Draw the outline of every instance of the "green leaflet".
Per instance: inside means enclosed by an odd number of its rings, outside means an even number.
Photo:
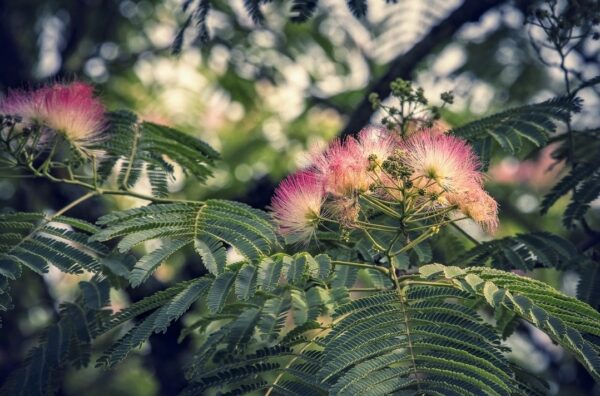
[[[231,288],[234,284],[236,274],[232,272],[224,272],[216,278],[208,294],[207,303],[209,308],[211,312],[216,313],[220,311],[223,306]]]
[[[598,288],[598,284],[600,284],[600,267],[597,263],[590,260],[585,260],[581,266],[581,276],[577,290],[577,297],[581,300],[589,304],[596,309],[600,309],[600,288]]]
[[[157,332],[164,332],[172,321],[176,320],[184,314],[194,302],[207,292],[212,280],[205,278],[199,278],[185,284],[174,290],[176,294],[169,294],[163,293],[163,297],[168,297],[168,300],[161,299],[161,304],[153,313],[148,316],[140,323],[136,325],[99,358],[96,364],[97,367],[111,367],[123,360],[131,350],[139,346],[149,338],[152,333]],[[121,322],[124,314],[118,315],[119,319],[113,321],[113,326]],[[146,308],[156,304],[145,304]]]
[[[257,270],[255,266],[249,264],[245,264],[240,270],[237,275],[235,282],[235,293],[237,298],[241,300],[247,300],[254,295],[256,287],[255,279]]]
[[[589,204],[600,194],[598,187],[598,181],[600,177],[600,160],[597,153],[600,148],[598,141],[600,129],[572,131],[573,153],[571,153],[571,144],[563,143],[551,155],[558,160],[569,160],[572,154],[576,161],[569,173],[560,180],[544,198],[541,204],[541,213],[545,214],[560,198],[572,192],[570,202],[566,210],[563,214],[563,221],[566,227],[572,227],[576,221],[582,218],[589,208]]]
[[[60,317],[57,323],[50,325],[40,340],[40,344],[31,350],[28,358],[23,365],[12,373],[0,389],[0,395],[37,395],[42,396],[54,393],[58,384],[53,378],[70,364],[79,369],[87,365],[91,356],[91,341],[101,331],[100,323],[105,322],[108,312],[103,309],[108,305],[109,290],[110,286],[107,280],[95,279],[89,282],[80,282],[82,297],[73,302],[63,303],[60,308]]]
[[[156,269],[164,261],[173,254],[188,244],[188,242],[184,240],[172,240],[174,241],[169,241],[159,248],[144,256],[136,263],[129,276],[129,280],[132,286],[135,287],[143,283]]]
[[[225,304],[231,290],[234,290],[238,300],[247,301],[254,297],[257,292],[270,294],[287,287],[293,287],[297,293],[303,293],[302,289],[308,286],[310,281],[324,281],[330,274],[331,260],[328,256],[323,254],[313,257],[307,253],[303,253],[293,256],[289,256],[282,254],[277,254],[272,257],[266,257],[259,262],[258,266],[246,262],[237,270],[230,268],[217,276],[208,296],[208,306],[212,313],[218,313]],[[306,297],[302,297],[298,303],[305,304]],[[316,296],[311,296],[315,302]]]
[[[306,394],[315,395],[327,395],[327,390],[318,380],[317,373],[320,356],[318,352],[305,349],[312,346],[312,341],[308,339],[293,343],[289,343],[284,340],[276,345],[262,348],[252,353],[236,353],[232,351],[230,356],[216,365],[205,359],[196,358],[188,374],[191,384],[183,391],[182,395],[194,395],[206,393],[210,390],[231,393],[260,390],[264,393],[272,388],[278,393],[283,392],[294,395]],[[226,325],[218,332],[228,334],[229,345],[243,345],[246,337],[256,318],[256,309],[251,309],[229,324]],[[315,330],[314,325],[298,329],[299,336]]]

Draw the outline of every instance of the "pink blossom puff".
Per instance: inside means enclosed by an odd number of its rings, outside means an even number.
[[[30,91],[18,90],[10,90],[7,96],[0,101],[0,114],[15,116],[21,117],[24,123],[29,124],[40,120],[43,101],[43,96],[41,90]]]
[[[362,192],[367,191],[373,180],[368,174],[369,163],[356,139],[349,138],[344,141],[338,140],[333,141],[329,147],[322,153],[314,157],[312,166],[323,182],[324,190],[336,197],[348,197],[352,196],[357,192]]]
[[[394,151],[396,144],[395,138],[386,129],[375,127],[367,127],[358,134],[358,138],[348,138],[344,140],[336,140],[331,143],[328,149],[321,153],[313,156],[312,165],[316,172],[321,176],[326,192],[338,198],[343,197],[352,197],[356,193],[367,192],[370,186],[377,182],[381,167],[372,167],[371,158],[380,166]]]
[[[396,136],[391,133],[387,130],[381,127],[369,126],[359,132],[358,137],[358,145],[364,158],[368,160],[370,156],[375,156],[379,166],[389,157],[393,154],[398,142]]]
[[[368,178],[380,187],[375,191],[380,195],[394,199],[400,199],[399,183],[391,178],[382,168],[384,161],[393,155],[398,147],[399,141],[399,137],[385,128],[373,126],[369,126],[361,131],[358,135],[358,144],[369,166]]]
[[[280,183],[275,192],[271,205],[273,217],[278,226],[280,234],[292,243],[303,241],[308,241],[313,236],[318,224],[321,212],[325,199],[325,194],[318,176],[309,171],[301,171],[288,177]]]
[[[26,128],[30,128],[36,125],[42,127],[35,129],[37,134],[27,136],[27,147],[36,149],[40,151],[46,148],[52,140],[53,136],[47,128],[43,127],[42,110],[44,100],[42,90],[40,89],[34,91],[16,90],[10,90],[7,96],[0,101],[0,114],[7,115],[20,118],[20,122],[15,125],[12,131],[18,134]]]
[[[413,172],[412,179],[415,186],[426,189],[430,192],[439,194],[466,191],[474,184],[482,185],[482,175],[479,171],[479,163],[475,154],[467,143],[463,140],[451,135],[435,133],[429,130],[424,130],[411,136],[399,145],[402,152],[402,160]]]
[[[62,134],[75,147],[83,154],[91,154],[90,147],[99,141],[106,126],[104,116],[104,106],[93,94],[93,89],[90,85],[78,82],[67,84],[57,83],[53,85],[30,91],[17,90],[9,92],[8,96],[0,102],[0,113],[4,114],[20,116],[26,124],[40,123],[45,127],[42,131],[43,135],[41,141],[46,142],[53,136],[50,132]]]
[[[483,229],[490,233],[494,233],[499,225],[498,212],[498,204],[479,184],[473,184],[470,188],[460,193],[451,195],[449,199],[450,203],[458,206],[458,210],[482,226]]]
[[[70,143],[84,154],[91,154],[90,147],[100,141],[106,125],[104,115],[105,109],[101,102],[93,96],[93,87],[87,84],[78,82],[67,84],[57,84],[41,89],[39,94],[42,96],[41,117],[46,126],[63,135]]]

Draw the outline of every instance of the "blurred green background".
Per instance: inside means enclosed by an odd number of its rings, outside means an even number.
[[[214,196],[241,200],[258,207],[267,206],[275,183],[303,164],[310,146],[323,144],[339,134],[372,84],[417,43],[421,43],[431,29],[464,4],[459,0],[400,0],[395,3],[371,0],[366,18],[356,19],[341,0],[322,0],[313,19],[301,24],[290,23],[290,1],[275,1],[264,7],[266,23],[258,27],[244,10],[243,0],[214,1],[207,22],[211,40],[202,45],[193,26],[186,31],[182,53],[174,57],[169,49],[185,17],[181,0],[150,1],[112,0],[0,0],[0,90],[29,87],[51,81],[80,79],[92,82],[109,109],[131,108],[147,119],[173,126],[208,142],[223,155],[207,186],[181,176],[170,186],[172,193],[197,199]],[[453,90],[455,103],[445,110],[443,119],[453,126],[513,106],[547,99],[565,91],[560,73],[541,64],[528,36],[539,34],[524,26],[524,11],[529,2],[498,2],[477,21],[455,26],[457,33],[435,42],[409,74],[435,105],[443,91]],[[558,203],[547,217],[539,217],[539,199],[557,180],[562,170],[545,149],[541,154],[512,158],[496,152],[489,170],[488,188],[500,203],[501,227],[496,236],[511,235],[521,231],[548,230],[577,241],[578,234],[563,229],[559,218],[565,203]],[[146,395],[173,394],[183,380],[179,368],[185,361],[186,344],[177,346],[177,329],[175,325],[165,336],[159,335],[115,371],[103,372],[92,368],[67,373],[60,392],[65,395]],[[56,316],[57,301],[69,299],[76,287],[74,279],[52,271],[43,279],[28,273],[12,287],[16,306],[3,321],[0,339],[0,382],[25,356],[42,328]],[[551,381],[551,393],[567,395],[600,394],[585,371],[540,333],[524,326],[509,340],[516,358]],[[0,200],[4,210],[55,210],[81,193],[74,187],[53,185],[43,180],[0,178]],[[197,258],[175,257],[158,271],[151,287],[157,288],[190,272],[202,271]],[[600,74],[598,42],[588,43],[569,55],[569,66],[589,77]],[[139,205],[131,199],[98,199],[73,211],[73,215],[93,220],[111,208]],[[590,89],[581,92],[586,108],[574,121],[576,125],[589,125],[599,113],[599,93]],[[547,269],[535,274],[572,295],[578,276],[568,272],[562,277]],[[146,294],[143,289],[115,294],[116,308]],[[597,203],[591,215],[593,224],[599,221]],[[443,261],[445,253],[440,248],[436,258]],[[375,114],[371,120],[376,123],[381,115]]]

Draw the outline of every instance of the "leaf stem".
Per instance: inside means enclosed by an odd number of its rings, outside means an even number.
[[[351,288],[347,290],[350,292],[373,292],[386,291],[386,289],[377,288],[371,287],[373,288]]]
[[[423,393],[422,392],[418,378],[417,366],[416,361],[415,354],[412,342],[410,328],[410,319],[408,314],[406,305],[408,304],[404,291],[400,286],[400,284],[396,272],[394,268],[390,268],[389,274],[391,279],[393,283],[397,294],[402,312],[402,317],[406,333],[408,350],[412,361],[412,366],[414,375],[417,382],[417,392],[419,395]],[[391,257],[388,256],[388,261],[389,259],[391,263]]]
[[[360,196],[371,205],[392,217],[392,218],[401,219],[401,216],[397,213],[384,205],[372,199],[366,195],[365,196],[364,194]]]
[[[389,270],[387,268],[370,264],[345,261],[336,260],[331,262],[334,265],[342,265],[360,268],[363,269],[370,269],[382,272],[383,274],[387,275],[389,274]]]
[[[419,236],[397,251],[393,253],[390,254],[391,258],[401,253],[403,253],[413,248],[417,245],[430,237],[436,233],[437,232],[433,230],[435,229],[430,229]]]

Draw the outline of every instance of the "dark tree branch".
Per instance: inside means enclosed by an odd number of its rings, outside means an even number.
[[[368,88],[367,93],[376,92],[381,99],[386,98],[390,93],[390,83],[397,78],[410,79],[413,72],[420,62],[441,44],[447,43],[450,38],[466,23],[476,21],[489,10],[507,1],[505,0],[464,0],[466,1],[446,18],[433,27],[425,37],[414,45],[411,49],[392,60],[386,73]],[[360,103],[352,113],[346,125],[340,135],[345,136],[355,134],[368,123],[374,111],[366,94]]]

